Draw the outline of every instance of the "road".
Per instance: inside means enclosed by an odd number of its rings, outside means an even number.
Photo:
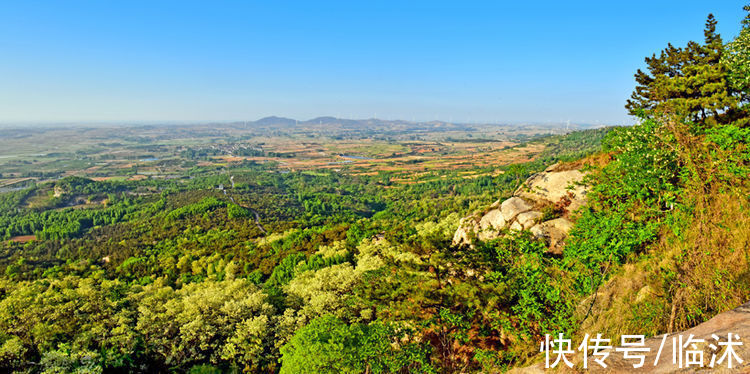
[[[264,234],[269,234],[261,224],[260,221],[260,216],[258,212],[254,209],[246,206],[241,205],[236,203],[233,197],[228,195],[226,191],[227,190],[223,190],[224,195],[228,197],[231,201],[231,202],[241,206],[249,210],[253,213],[255,217],[255,221],[256,225],[260,231]],[[234,183],[232,179],[232,185],[234,188]]]

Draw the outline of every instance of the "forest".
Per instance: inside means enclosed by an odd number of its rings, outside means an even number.
[[[69,176],[0,194],[0,371],[35,373],[439,373],[500,372],[538,362],[540,337],[561,332],[574,337],[597,331],[615,337],[634,331],[650,336],[687,329],[750,299],[749,213],[750,198],[750,6],[738,37],[725,42],[716,31],[716,20],[709,15],[702,40],[679,47],[670,44],[660,53],[646,58],[647,69],[636,71],[636,87],[625,107],[640,120],[635,126],[604,128],[533,137],[516,146],[539,145],[541,150],[528,161],[471,167],[471,177],[458,168],[426,169],[407,183],[398,183],[403,174],[398,168],[370,173],[280,169],[276,163],[248,161],[219,165],[196,162],[227,154],[226,149],[194,146],[181,151],[188,165],[185,178],[97,179]],[[460,219],[509,196],[530,176],[552,165],[585,165],[588,203],[578,211],[562,254],[549,252],[547,244],[527,231],[507,231],[498,238],[462,247],[451,243]],[[236,148],[247,157],[269,154],[251,145]],[[611,291],[609,304],[596,303],[595,295]],[[651,291],[646,297],[635,295],[646,286]]]

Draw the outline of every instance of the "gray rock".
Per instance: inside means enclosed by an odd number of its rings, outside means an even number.
[[[569,212],[577,209],[585,203],[586,187],[578,184],[583,178],[585,174],[577,170],[566,170],[558,171],[560,167],[552,166],[543,172],[531,176],[516,192],[513,197],[503,201],[497,200],[490,206],[490,210],[481,216],[476,214],[462,219],[453,238],[453,245],[471,244],[471,238],[475,236],[482,241],[497,238],[500,230],[507,228],[514,230],[530,230],[535,236],[546,239],[550,244],[550,249],[554,252],[561,252],[568,232],[572,226],[571,222],[565,218],[561,218],[537,224],[543,213],[531,210],[535,204],[558,204],[570,200],[566,208]]]
[[[471,244],[470,237],[472,233],[476,233],[480,228],[477,222],[475,217],[470,216],[459,219],[459,227],[455,233],[452,241],[453,245]]]
[[[571,212],[576,210],[585,204],[586,196],[586,187],[579,184],[586,175],[578,170],[568,170],[566,171],[554,171],[538,173],[533,175],[516,191],[514,195],[535,201],[544,201],[552,203],[557,203],[564,199],[569,199],[571,202],[566,209]]]
[[[707,321],[685,331],[669,334],[664,342],[663,351],[658,362],[654,365],[663,340],[663,334],[645,340],[645,347],[649,348],[645,358],[646,365],[638,370],[633,369],[633,360],[625,359],[613,349],[608,350],[611,354],[607,360],[608,368],[604,369],[598,365],[589,366],[591,373],[630,373],[634,372],[653,373],[693,372],[700,373],[745,373],[750,372],[750,344],[746,341],[750,334],[750,301],[732,310],[719,314]],[[706,343],[695,343],[698,349],[704,351],[704,367],[700,368],[696,365],[681,369],[677,365],[672,363],[673,342],[672,338],[682,334],[684,341],[693,334],[694,339],[703,339]],[[733,347],[734,352],[742,359],[742,364],[734,359],[732,369],[729,369],[726,360],[720,364],[716,364],[713,369],[708,367],[713,354],[717,354],[717,362],[725,352],[726,348],[718,345],[713,335],[719,337],[725,343],[730,333],[738,336],[743,344]],[[715,351],[709,347],[709,344],[713,344],[722,349]],[[618,341],[613,341],[614,345],[618,345]]]
[[[559,218],[543,222],[543,224],[547,226],[551,229],[557,230],[567,235],[567,234],[573,226],[573,223],[569,220],[565,218]]]
[[[565,218],[557,218],[557,219],[546,221],[539,224],[535,225],[528,230],[537,237],[547,240],[550,246],[550,252],[561,254],[564,246],[564,241],[566,238],[569,231],[573,226],[572,222]]]
[[[544,238],[546,237],[544,227],[541,223],[533,226],[528,230],[536,237],[539,238]]]
[[[529,211],[519,214],[516,218],[517,222],[522,226],[522,228],[527,230],[536,224],[537,220],[543,217],[543,213],[536,211]]]
[[[485,230],[490,229],[495,230],[499,230],[505,228],[507,222],[502,213],[499,209],[492,209],[484,215],[481,219],[479,223],[480,229]]]
[[[498,237],[499,236],[497,231],[495,230],[482,230],[477,233],[477,238],[482,241],[485,241],[494,239]]]
[[[500,207],[502,214],[506,221],[512,221],[518,214],[523,213],[532,209],[532,205],[528,203],[523,199],[518,197],[512,197],[502,202]]]

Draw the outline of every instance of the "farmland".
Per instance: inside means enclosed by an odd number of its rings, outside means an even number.
[[[467,178],[499,172],[484,169],[486,165],[498,166],[534,160],[546,146],[543,142],[534,139],[544,135],[565,133],[566,129],[559,127],[527,126],[426,124],[380,121],[348,121],[348,126],[341,126],[338,119],[326,118],[327,122],[311,120],[307,126],[293,127],[279,126],[269,119],[251,123],[153,126],[125,126],[59,127],[20,129],[0,129],[0,189],[8,190],[69,176],[79,176],[101,181],[106,180],[178,179],[186,177],[196,170],[227,169],[260,164],[280,172],[329,170],[359,175],[375,175],[381,172],[404,173],[393,181],[403,183],[415,182],[420,173],[438,170],[456,170]]]

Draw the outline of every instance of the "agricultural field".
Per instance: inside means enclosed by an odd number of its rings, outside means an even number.
[[[427,171],[442,170],[461,170],[465,178],[470,178],[499,171],[484,171],[477,173],[475,169],[488,165],[505,165],[534,160],[545,147],[543,142],[530,140],[546,135],[566,133],[562,127],[482,125],[453,125],[441,123],[413,124],[400,122],[339,120],[326,117],[326,121],[313,119],[303,126],[285,126],[284,118],[274,123],[272,118],[249,123],[197,125],[133,126],[103,126],[83,128],[58,127],[22,129],[0,129],[0,190],[9,190],[69,176],[77,176],[100,180],[133,180],[185,178],[196,168],[231,168],[249,164],[267,164],[282,172],[328,170],[362,175],[383,172],[402,172],[408,177],[396,178],[394,182],[414,182],[413,177]]]

